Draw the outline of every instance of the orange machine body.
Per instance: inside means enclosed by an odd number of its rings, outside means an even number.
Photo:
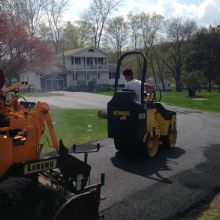
[[[50,134],[50,138],[48,138],[48,145],[58,150],[59,145],[55,134],[52,120],[49,111],[49,107],[47,103],[41,102],[34,103],[30,103],[29,107],[23,105],[19,102],[16,94],[13,94],[6,102],[6,95],[10,90],[10,88],[0,91],[0,177],[4,175],[12,165],[26,161],[30,161],[39,159],[40,154],[42,146],[40,142],[42,135],[45,129],[45,125],[47,125]],[[17,84],[17,88],[23,85],[21,84]]]

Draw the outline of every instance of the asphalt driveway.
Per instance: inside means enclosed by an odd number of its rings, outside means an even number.
[[[158,155],[154,158],[150,159],[133,154],[129,155],[118,153],[113,144],[112,139],[103,140],[101,143],[102,149],[96,154],[89,155],[89,162],[92,166],[92,176],[97,178],[96,183],[101,172],[106,174],[106,184],[102,190],[103,197],[107,198],[101,202],[100,209],[106,220],[172,220],[180,219],[183,220],[183,216],[189,212],[197,212],[201,205],[206,205],[220,189],[220,115],[209,113],[175,108],[171,108],[177,112],[177,127],[178,135],[176,149],[168,149],[161,147]],[[191,215],[187,220],[194,219]]]
[[[102,190],[102,197],[107,198],[101,202],[100,209],[106,220],[159,220],[182,219],[184,214],[192,210],[197,211],[197,206],[201,204],[205,204],[211,200],[214,194],[220,191],[220,114],[215,114],[172,107],[166,107],[177,112],[177,127],[178,135],[176,148],[172,150],[162,148],[157,156],[152,159],[120,154],[114,147],[112,139],[100,140],[101,148],[100,152],[89,155],[88,163],[92,166],[91,181],[95,183],[100,182],[100,173],[105,173],[106,177],[106,183]],[[112,97],[88,93],[74,93],[65,92],[58,94],[51,94],[46,97],[35,97],[30,101],[46,101],[51,107],[68,108],[80,108],[106,109],[106,104]]]
[[[46,93],[41,96],[34,97],[34,96],[27,97],[27,101],[31,101],[35,102],[39,101],[48,103],[50,107],[61,108],[83,109],[106,109],[107,103],[111,98],[112,97],[93,93],[79,92],[72,92],[62,91],[60,92],[56,92]]]

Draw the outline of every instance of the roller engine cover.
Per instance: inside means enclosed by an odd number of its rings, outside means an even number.
[[[128,91],[119,91],[115,93],[112,99],[108,104],[107,108],[108,114],[108,138],[123,139],[127,141],[137,142],[142,140],[146,132],[146,111],[141,103],[137,101],[136,95],[134,91],[130,90]]]

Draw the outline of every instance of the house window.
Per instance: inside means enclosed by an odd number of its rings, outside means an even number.
[[[75,75],[75,80],[77,80],[77,72]]]
[[[116,74],[117,73],[110,72],[109,75],[109,79],[114,79]]]
[[[74,57],[71,57],[71,63],[73,66],[74,62]]]
[[[87,65],[92,65],[92,57],[88,57],[87,60]]]
[[[100,73],[98,73],[98,78],[100,81]]]
[[[98,58],[98,64],[103,65],[103,58]]]
[[[80,57],[75,57],[75,64],[80,65],[81,64],[81,60]]]

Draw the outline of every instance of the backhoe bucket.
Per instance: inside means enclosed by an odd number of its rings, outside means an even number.
[[[98,211],[100,200],[100,188],[98,187],[97,189],[93,189],[79,195],[76,195],[68,200],[68,201],[64,203],[55,215],[53,219],[54,220],[86,220],[90,219],[95,220],[99,220],[99,211]]]

